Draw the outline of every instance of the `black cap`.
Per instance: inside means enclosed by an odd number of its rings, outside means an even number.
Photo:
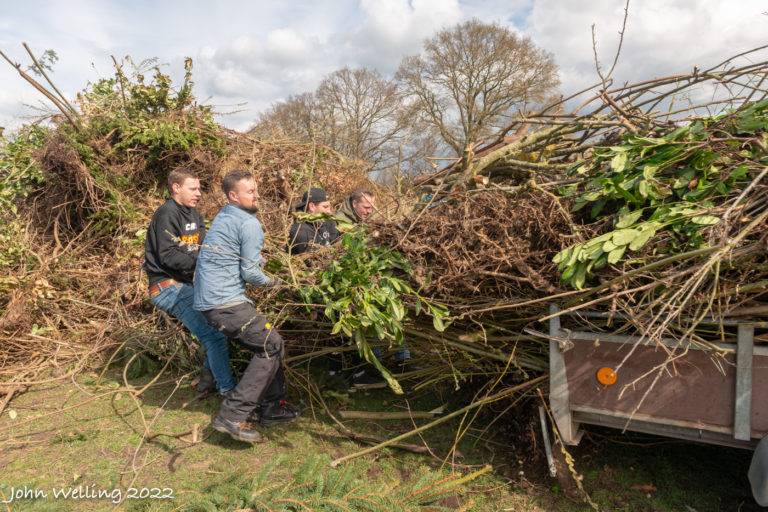
[[[309,188],[311,189],[303,194],[301,202],[296,206],[296,210],[304,210],[309,202],[317,203],[320,202],[328,201],[327,195],[325,190],[321,188]]]

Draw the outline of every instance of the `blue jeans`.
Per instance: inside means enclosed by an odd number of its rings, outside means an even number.
[[[201,313],[193,309],[193,285],[184,283],[176,283],[164,288],[154,297],[150,298],[150,302],[159,309],[180,320],[191,333],[198,338],[206,351],[205,367],[211,370],[215,379],[218,392],[222,394],[234,388],[237,384],[230,365],[229,358],[227,337],[209,325]]]
[[[395,362],[401,362],[405,361],[410,360],[410,351],[407,349],[405,344],[399,345],[400,349],[395,352],[394,357]],[[382,353],[381,347],[373,346],[371,349],[376,358],[380,360]]]

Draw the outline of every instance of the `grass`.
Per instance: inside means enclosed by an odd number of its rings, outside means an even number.
[[[688,443],[648,435],[634,434],[618,437],[615,431],[591,428],[589,437],[575,454],[584,464],[585,486],[603,509],[617,510],[678,511],[740,511],[763,510],[754,503],[747,478],[747,472],[751,458],[751,451],[718,446]]]
[[[329,460],[358,451],[362,447],[340,435],[317,408],[302,404],[304,416],[294,424],[266,429],[267,441],[254,445],[239,442],[210,429],[209,425],[221,402],[215,397],[191,402],[192,391],[188,384],[178,387],[172,382],[151,387],[135,402],[127,392],[120,391],[122,376],[111,370],[96,388],[96,373],[79,376],[75,381],[34,387],[13,401],[0,419],[0,488],[6,502],[12,489],[41,490],[48,493],[49,498],[16,500],[0,505],[0,510],[59,510],[63,507],[73,510],[114,510],[116,505],[104,494],[120,488],[124,497],[128,489],[172,489],[175,505],[179,505],[215,482],[235,476],[258,476],[267,464],[283,456],[287,462],[302,460],[311,455],[319,455]],[[399,482],[407,482],[425,471],[443,479],[451,475],[450,466],[441,466],[432,458],[396,450],[385,450],[361,459],[358,465],[364,468],[368,484],[394,485]],[[468,484],[457,502],[492,510],[514,506],[529,497],[515,494],[505,481],[492,473]],[[327,398],[330,406],[362,410],[396,410],[403,407],[394,394],[385,389],[352,393],[331,393]],[[411,428],[409,421],[355,421],[345,422],[355,430],[388,437]],[[101,498],[53,499],[53,488],[62,492],[80,486],[80,495],[104,493]],[[162,500],[131,500],[124,501],[123,510],[142,510],[151,505],[159,507]],[[273,469],[272,476],[291,482],[290,464]],[[470,467],[457,470],[459,474],[471,473],[482,465],[482,460],[466,457]],[[202,431],[201,442],[191,443],[187,432],[198,424]],[[451,444],[451,439],[429,440],[440,451]],[[415,399],[424,399],[430,406],[439,404],[441,397],[424,395]],[[148,379],[144,377],[130,382],[137,387],[143,385]],[[145,436],[145,423],[152,437],[149,442]],[[84,405],[69,409],[65,408],[93,399]],[[422,403],[411,405],[423,411]],[[323,471],[334,472],[324,463]],[[293,396],[294,403],[302,397]]]
[[[460,485],[461,493],[438,499],[433,504],[451,510],[512,510],[525,512],[591,510],[565,478],[557,480],[547,476],[538,423],[526,412],[534,402],[521,405],[486,432],[482,430],[506,405],[485,408],[476,423],[456,442],[461,419],[452,420],[408,441],[429,446],[435,456],[419,455],[396,449],[384,449],[333,469],[326,462],[364,448],[339,433],[319,406],[295,391],[288,398],[302,407],[303,417],[294,424],[264,429],[268,441],[252,446],[211,430],[209,425],[221,402],[215,397],[192,402],[192,391],[186,379],[177,388],[174,380],[150,387],[136,402],[122,387],[122,374],[110,370],[97,386],[97,374],[83,374],[73,381],[37,386],[15,399],[0,418],[0,495],[8,502],[10,490],[47,491],[48,498],[15,500],[0,505],[0,510],[117,510],[115,491],[125,498],[129,488],[138,489],[137,498],[125,499],[119,510],[219,510],[234,509],[238,498],[255,494],[278,500],[309,472],[312,482],[337,481],[348,470],[351,491],[358,485],[377,495],[393,494],[420,477],[429,481],[469,475],[490,463],[491,471]],[[745,478],[750,453],[738,450],[682,443],[645,436],[620,436],[615,431],[591,429],[580,446],[571,448],[586,489],[601,510],[695,511],[756,510]],[[454,390],[437,387],[409,392],[402,398],[385,389],[348,393],[345,387],[322,381],[322,372],[312,372],[313,382],[318,383],[330,410],[387,411],[427,411],[444,404],[449,412],[459,406]],[[348,420],[343,423],[354,431],[389,438],[414,428],[410,420]],[[59,493],[79,489],[80,498],[52,496],[55,488]],[[193,443],[189,432],[198,424],[201,433],[199,442]],[[137,388],[149,381],[146,376],[130,381]],[[141,491],[157,495],[156,499],[138,499]],[[430,419],[413,420],[420,426]],[[173,500],[159,498],[172,493]]]

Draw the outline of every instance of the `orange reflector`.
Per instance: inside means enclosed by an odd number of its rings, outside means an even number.
[[[270,323],[266,323],[265,325],[265,329],[270,329],[272,327]]]
[[[596,375],[598,382],[606,386],[610,386],[616,383],[617,378],[616,374],[613,369],[607,367],[603,367],[598,370]]]

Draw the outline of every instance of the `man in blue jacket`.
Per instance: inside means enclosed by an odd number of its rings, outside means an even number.
[[[284,355],[284,346],[282,337],[253,306],[252,302],[245,296],[246,283],[258,286],[274,287],[279,284],[278,280],[265,275],[259,266],[264,240],[264,235],[259,221],[253,214],[257,211],[259,197],[252,174],[243,170],[234,170],[224,175],[222,188],[229,201],[219,212],[212,223],[198,258],[194,289],[194,308],[201,312],[210,325],[255,353],[236,387],[227,394],[212,427],[241,441],[258,442],[261,436],[248,420],[258,415],[261,426],[267,426],[293,421],[301,414],[290,408],[283,402],[286,392],[286,385],[282,362]]]
[[[195,207],[201,195],[199,178],[192,170],[181,167],[171,171],[167,179],[170,198],[156,210],[147,229],[144,268],[148,276],[150,301],[154,306],[179,319],[191,333],[197,337],[206,350],[206,359],[197,388],[197,396],[201,397],[213,390],[217,390],[222,395],[235,387],[236,383],[230,364],[226,337],[208,324],[204,317],[192,307],[193,287],[192,283],[199,250],[205,236],[205,226],[203,218]]]

